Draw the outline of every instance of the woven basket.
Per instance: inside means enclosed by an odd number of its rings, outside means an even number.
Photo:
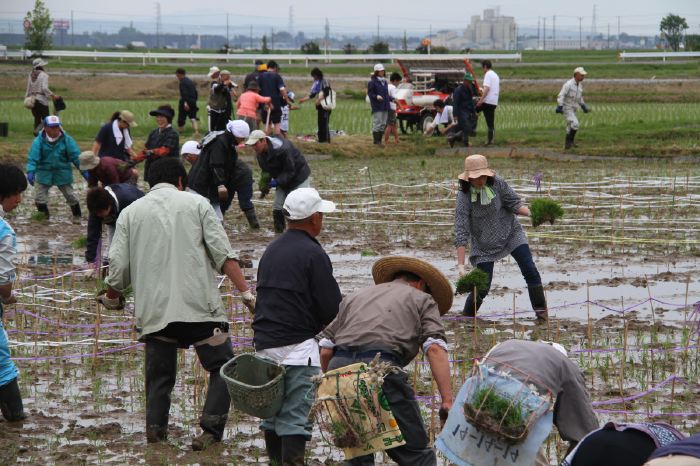
[[[275,416],[281,408],[284,396],[284,381],[285,371],[284,367],[270,360],[259,357],[253,354],[241,354],[228,361],[220,370],[220,375],[225,381],[235,409],[250,415],[264,419]]]

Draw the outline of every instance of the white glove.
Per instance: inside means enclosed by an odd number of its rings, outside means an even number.
[[[89,268],[83,271],[82,275],[85,280],[90,280],[94,279],[97,274],[97,271],[94,265],[95,264],[88,264]]]
[[[256,298],[255,296],[249,289],[240,294],[244,305],[247,307],[250,312],[254,314],[255,312]]]
[[[457,268],[458,272],[458,276],[461,278],[462,276],[466,275],[465,267],[464,264],[458,264]]]
[[[384,100],[383,97],[378,95],[377,97],[377,101],[381,101],[380,102]]]
[[[106,291],[99,294],[96,298],[97,302],[101,303],[106,309],[111,310],[120,310],[124,309],[125,304],[125,300],[123,296],[120,296],[116,298],[107,298]]]

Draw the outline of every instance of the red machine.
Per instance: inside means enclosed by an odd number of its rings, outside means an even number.
[[[433,106],[435,100],[440,99],[449,104],[451,100],[451,94],[455,87],[462,83],[464,73],[469,72],[474,78],[474,83],[479,95],[481,91],[469,59],[423,59],[395,60],[403,72],[404,82],[398,86],[396,98],[397,108],[397,118],[401,132],[405,134],[415,131],[425,131],[432,122],[436,112]]]

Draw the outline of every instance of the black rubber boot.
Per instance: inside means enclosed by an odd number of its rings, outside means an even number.
[[[275,233],[284,233],[286,225],[285,220],[284,214],[282,210],[273,210],[273,217],[274,229]]]
[[[565,144],[564,149],[567,150],[571,148],[573,144],[571,134],[571,132],[570,132],[566,134],[565,140]]]
[[[36,205],[38,212],[40,212],[44,214],[47,219],[50,217],[49,209],[48,208],[47,204],[43,204],[37,203],[34,205]]]
[[[495,131],[496,130],[490,129],[488,131],[488,138],[487,145],[492,145],[493,143],[493,142]]]
[[[383,146],[382,141],[383,136],[383,132],[373,132],[374,144],[379,146]]]
[[[578,130],[571,130],[570,133],[570,143],[572,147],[577,147],[575,143],[575,138],[577,131]]]
[[[17,382],[17,377],[2,387],[0,387],[0,410],[6,421],[11,422],[17,422],[26,418],[23,408],[23,404],[21,394]]]
[[[147,443],[154,443],[165,442],[167,439],[167,426],[155,425],[147,425],[146,429],[146,433]]]
[[[307,441],[305,436],[299,435],[295,435],[291,436],[284,436],[280,437],[282,442],[282,466],[304,466],[304,458],[306,443]]]
[[[259,229],[260,225],[256,215],[255,209],[253,208],[243,211],[251,229]]]
[[[477,296],[476,305],[474,302],[474,296],[473,298],[474,293],[472,291],[467,297],[464,308],[462,314],[468,317],[475,317],[477,312],[481,305],[483,301],[484,296],[479,295]]]
[[[78,218],[82,217],[81,208],[80,209],[80,204],[76,204],[70,206],[72,214],[74,217],[78,217]]]
[[[282,466],[282,439],[274,431],[268,430],[264,430],[264,434],[266,449],[268,455],[269,461],[270,466]]]
[[[175,383],[177,367],[177,346],[173,343],[164,342],[155,338],[148,338],[145,347],[145,373],[146,395],[146,413],[147,439],[150,430],[158,437],[155,433],[159,428],[167,431],[172,391]]]
[[[533,286],[529,286],[528,291],[532,307],[535,312],[538,321],[544,322],[548,320],[548,316],[546,299],[543,286],[541,285],[537,285]]]

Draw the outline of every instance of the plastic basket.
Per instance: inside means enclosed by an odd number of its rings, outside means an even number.
[[[285,387],[284,382],[285,371],[284,367],[270,360],[259,357],[253,354],[241,354],[228,361],[220,370],[220,375],[225,381],[235,409],[250,415],[264,419],[275,416],[279,411],[282,405]]]

